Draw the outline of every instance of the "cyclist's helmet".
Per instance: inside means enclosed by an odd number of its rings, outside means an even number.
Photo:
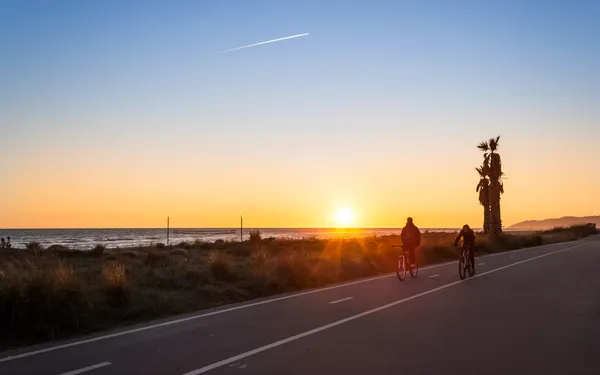
[[[469,225],[465,224],[462,229],[464,230],[462,231],[469,231],[470,229]]]

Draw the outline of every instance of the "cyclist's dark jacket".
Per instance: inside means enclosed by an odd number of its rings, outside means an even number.
[[[454,242],[455,247],[459,242],[462,237],[463,241],[463,246],[469,246],[474,247],[475,245],[475,235],[474,231],[470,229],[466,231],[462,230],[460,232],[457,236]]]
[[[413,224],[408,224],[402,229],[401,236],[402,244],[409,247],[414,248],[418,247],[421,242],[421,234],[418,228]]]

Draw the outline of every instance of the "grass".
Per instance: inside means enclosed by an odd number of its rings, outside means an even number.
[[[4,250],[0,255],[0,349],[50,340],[111,328],[136,322],[275,294],[320,286],[394,271],[396,251],[390,245],[401,243],[398,236],[373,237],[361,239],[297,240],[261,239],[259,234],[245,243],[184,243],[173,246],[157,245],[153,247],[111,250],[98,246],[91,251],[72,250],[62,246],[52,246],[44,250],[37,243],[24,250]],[[477,248],[483,254],[578,239],[595,233],[595,229],[586,225],[543,232],[502,235],[493,242],[478,235]],[[455,233],[425,233],[418,255],[420,264],[424,265],[458,259],[457,250],[451,246]]]

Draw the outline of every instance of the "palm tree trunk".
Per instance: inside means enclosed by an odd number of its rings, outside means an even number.
[[[490,233],[490,222],[491,216],[490,207],[489,205],[485,205],[483,206],[484,210],[484,220],[483,227],[485,235]]]
[[[502,233],[502,225],[500,213],[500,189],[497,181],[492,181],[490,185],[490,233],[492,236],[497,235]]]
[[[502,233],[502,223],[501,216],[500,193],[498,193],[497,202],[496,212],[496,216],[495,221],[497,226],[496,231],[498,233]]]

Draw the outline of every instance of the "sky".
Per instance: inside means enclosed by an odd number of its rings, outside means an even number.
[[[500,134],[500,152],[506,177],[501,209],[505,226],[527,219],[600,214],[600,181],[597,145],[600,134],[600,1],[310,1],[122,1],[22,1],[0,1],[0,127],[2,145],[0,163],[0,228],[162,227],[169,215],[173,227],[236,227],[241,213],[249,227],[335,227],[335,213],[343,207],[353,211],[357,227],[400,227],[410,215],[420,227],[481,226],[483,211],[475,191],[482,156],[476,145]],[[306,36],[224,53],[232,48],[302,33]]]

